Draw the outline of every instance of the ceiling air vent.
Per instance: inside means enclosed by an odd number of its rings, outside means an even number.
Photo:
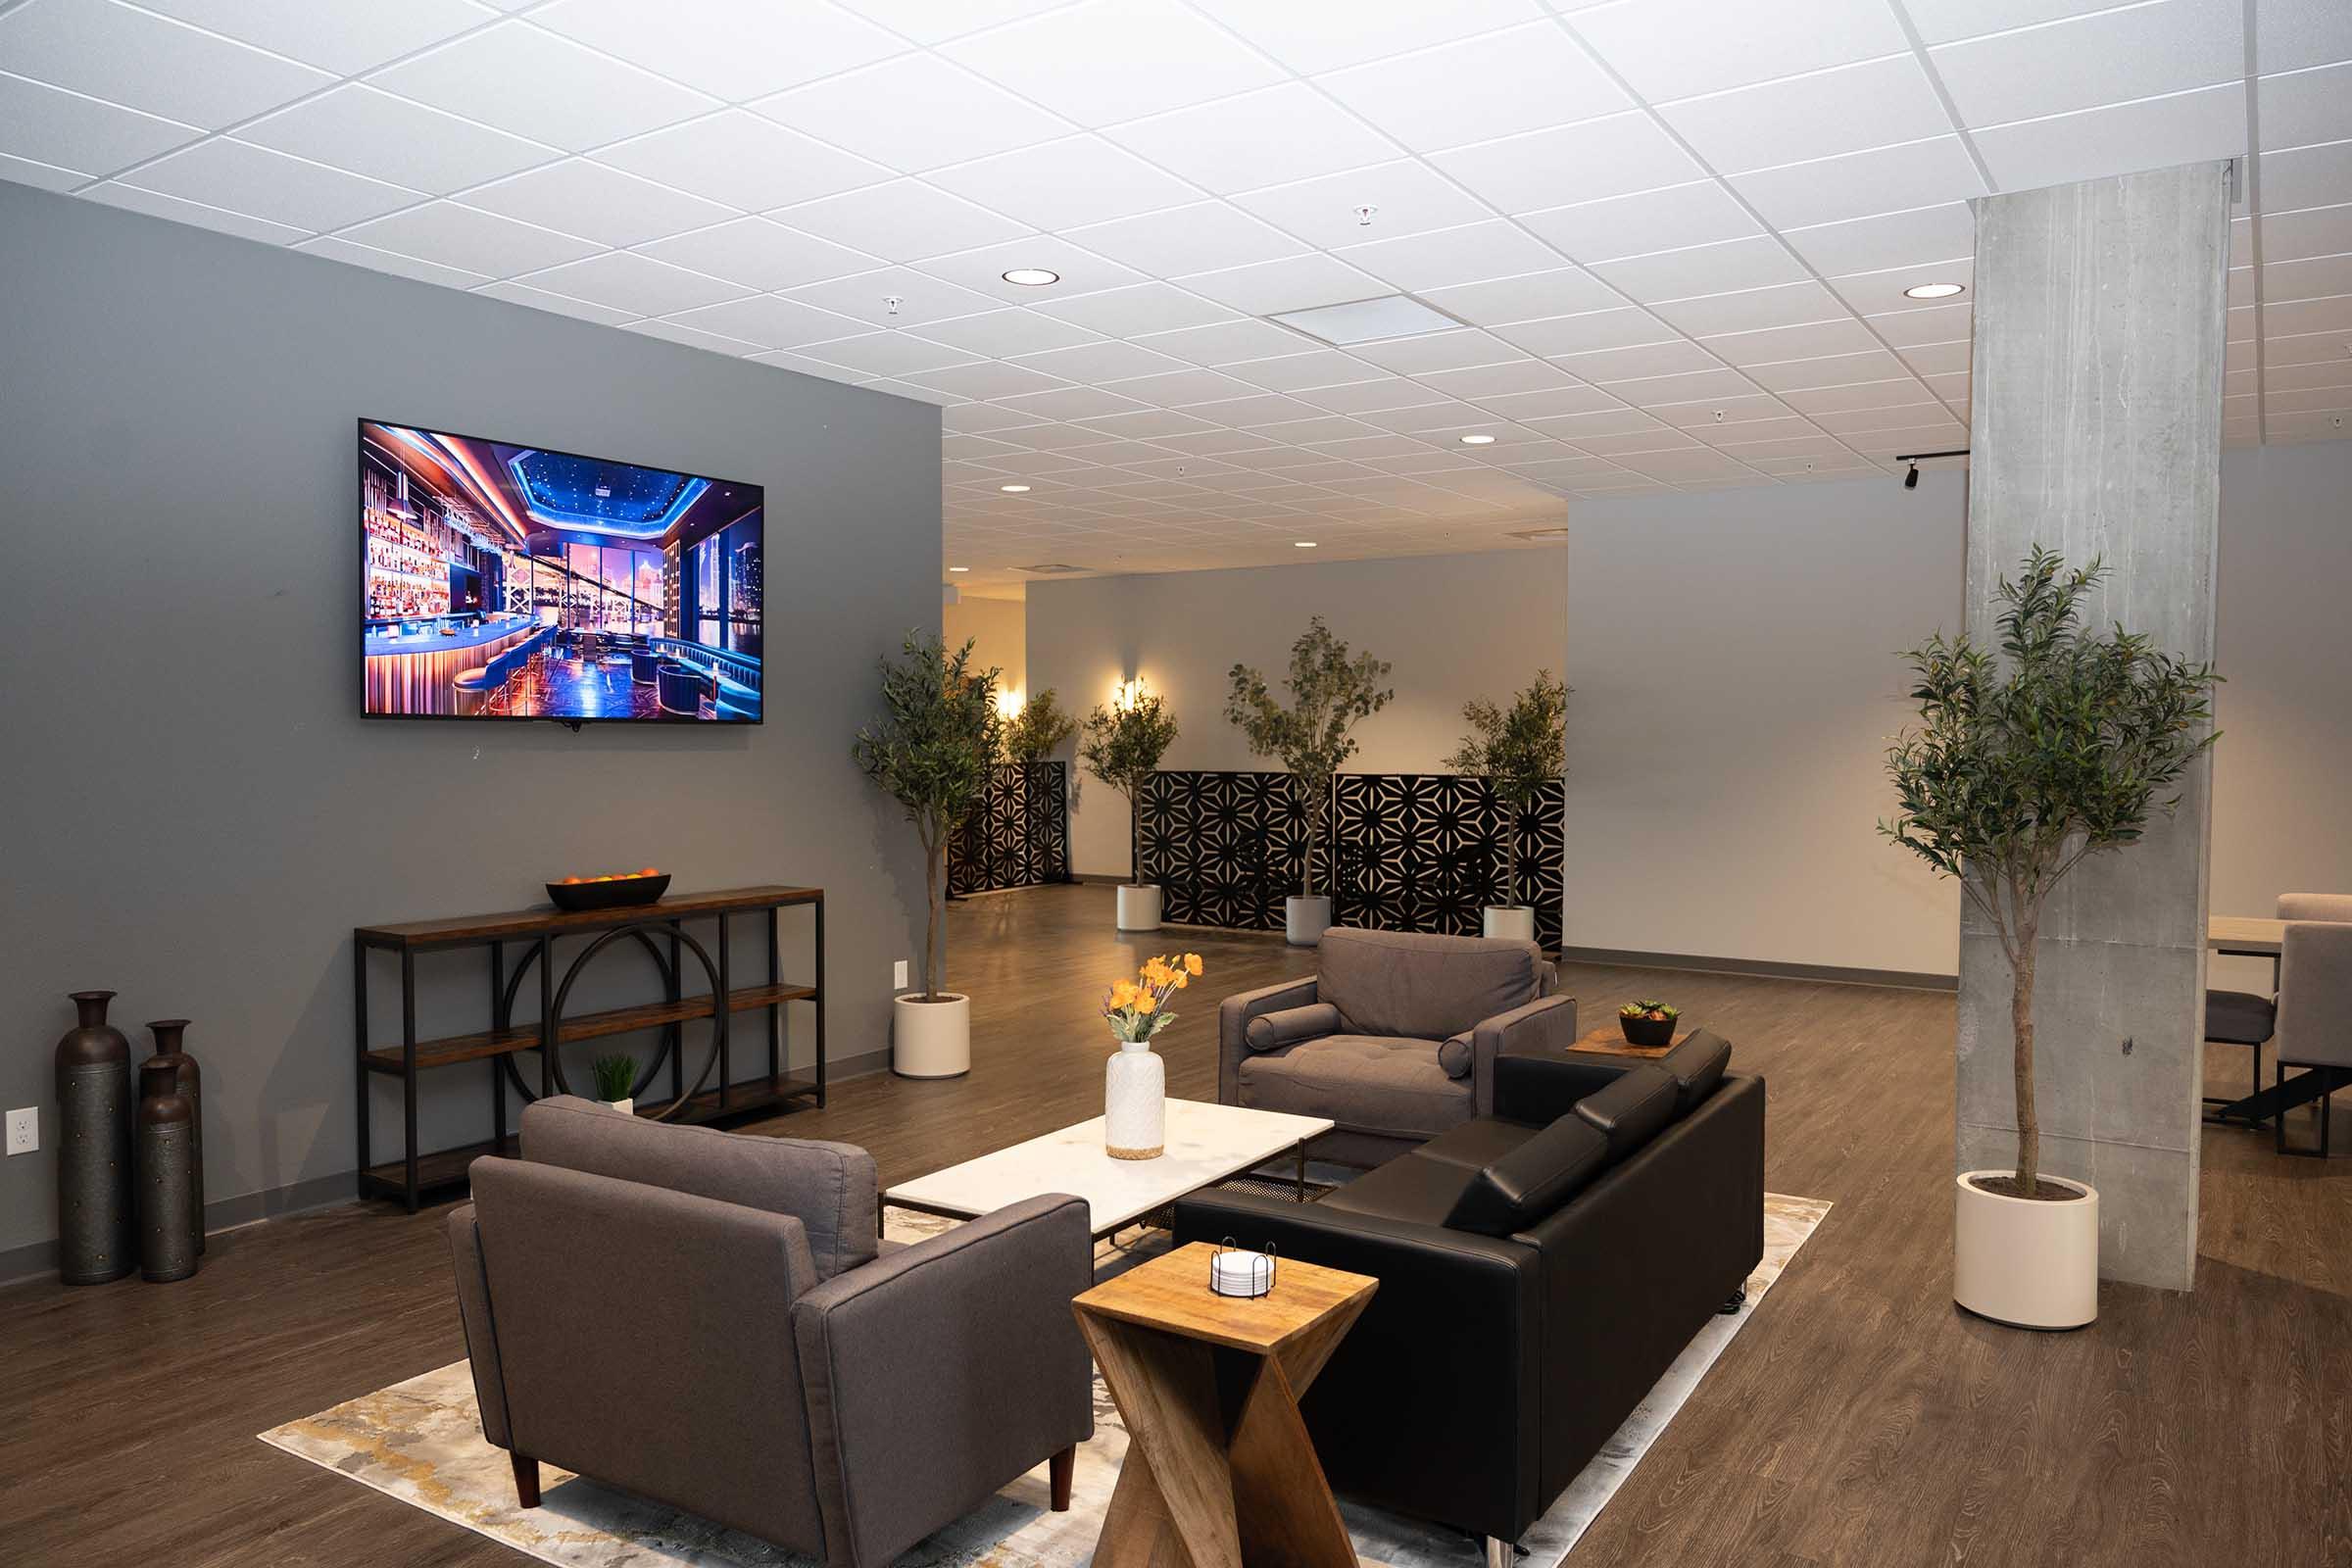
[[[1020,566],[1016,569],[1037,574],[1063,574],[1079,572],[1088,569],[1079,565],[1057,563],[1048,563]]]

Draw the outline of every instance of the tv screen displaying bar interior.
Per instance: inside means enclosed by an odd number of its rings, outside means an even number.
[[[761,719],[763,490],[756,485],[404,425],[362,419],[359,430],[365,714],[374,716],[757,723]]]

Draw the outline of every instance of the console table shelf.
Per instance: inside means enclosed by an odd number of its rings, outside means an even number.
[[[578,912],[542,908],[356,929],[355,946],[360,1195],[398,1198],[414,1211],[426,1191],[463,1184],[471,1159],[512,1151],[506,1131],[508,1087],[526,1100],[564,1091],[566,1080],[556,1047],[638,1031],[663,1030],[661,1050],[640,1074],[637,1115],[691,1124],[825,1102],[823,890],[778,885],[668,897],[652,905]],[[418,955],[486,949],[490,958],[490,1027],[430,1040],[417,1040],[416,967]],[[471,1061],[490,1063],[493,1138],[445,1150],[418,1150],[417,1090],[420,1073]],[[649,1003],[576,1013],[564,1009],[574,979],[597,954],[622,940],[644,948],[660,969],[663,996]],[[371,1040],[368,1004],[369,958],[375,952],[395,955],[400,965],[401,1043],[387,1046]],[[402,1087],[404,1140],[399,1159],[376,1162],[370,1125],[370,1076],[396,1077]],[[764,919],[765,983],[747,986],[731,983],[729,921],[747,914]],[[779,911],[802,906],[811,909],[810,983],[782,979]],[[732,1082],[731,1023],[736,1014],[765,1010],[765,1074]],[[784,1008],[795,1002],[814,1006],[813,1060],[806,1070],[787,1070]],[[712,1039],[690,1081],[684,1025],[708,1021]],[[526,971],[535,965],[540,1004],[536,1020],[513,1019]],[[567,936],[589,939],[558,980],[555,942]],[[513,1057],[539,1054],[538,1087],[526,1087]],[[706,946],[687,923],[715,921],[715,940]],[[707,986],[691,993],[685,985],[689,967],[700,969]],[[669,1094],[648,1098],[665,1067]]]

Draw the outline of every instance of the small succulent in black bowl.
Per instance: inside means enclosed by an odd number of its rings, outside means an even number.
[[[1680,1014],[1679,1008],[1660,1001],[1649,999],[1630,1003],[1621,1007],[1618,1014],[1625,1041],[1632,1046],[1645,1048],[1661,1048],[1671,1045]]]

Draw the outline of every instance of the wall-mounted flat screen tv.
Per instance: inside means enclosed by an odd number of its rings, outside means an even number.
[[[362,552],[364,711],[368,716],[756,723],[761,721],[763,493],[761,486],[389,422],[359,422],[359,517]]]

